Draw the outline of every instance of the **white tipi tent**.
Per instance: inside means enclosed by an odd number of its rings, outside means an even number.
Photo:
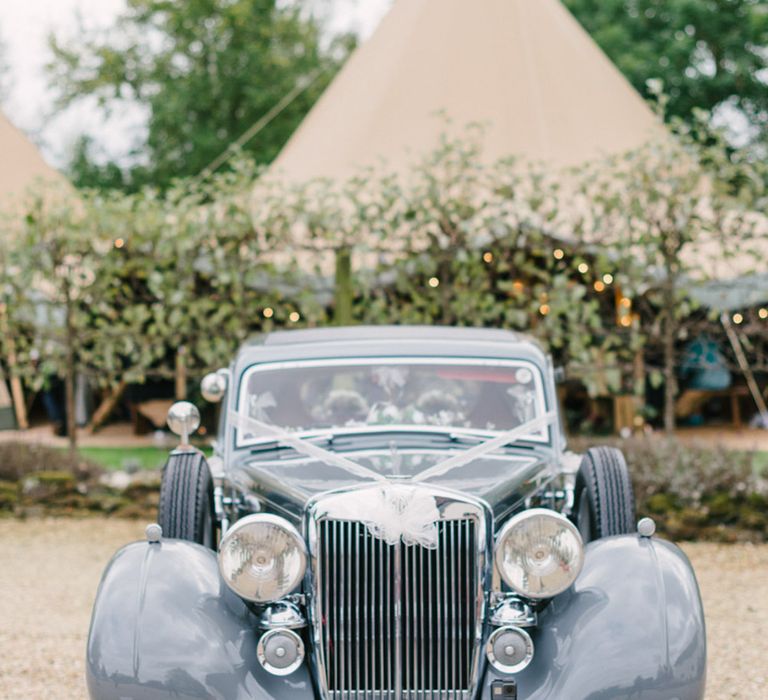
[[[12,207],[16,207],[26,191],[38,181],[59,185],[66,181],[63,176],[46,163],[34,144],[0,112],[0,211],[7,211]]]
[[[476,121],[486,126],[485,155],[487,159],[516,155],[562,167],[629,150],[647,141],[660,126],[650,109],[559,0],[397,0],[373,36],[356,51],[285,147],[272,170],[293,182],[319,177],[344,179],[383,159],[395,170],[404,171],[417,156],[433,148],[446,123],[438,114],[446,115],[456,130]]]

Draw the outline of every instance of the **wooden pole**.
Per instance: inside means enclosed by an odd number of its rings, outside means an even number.
[[[187,396],[187,377],[186,354],[186,350],[182,345],[178,350],[176,355],[175,370],[175,396],[177,401],[186,400]]]
[[[94,434],[105,420],[109,417],[120,399],[126,388],[126,383],[123,379],[117,386],[112,388],[95,411],[87,429],[90,434]]]
[[[75,359],[75,352],[76,334],[74,326],[74,302],[68,278],[65,284],[66,303],[65,312],[66,352],[65,387],[65,421],[69,448],[73,453],[77,447],[77,435],[75,389],[76,374]]]
[[[745,377],[754,401],[763,419],[768,415],[768,408],[756,381],[743,349],[742,345],[727,313],[721,314],[721,321],[734,351],[739,365]]]
[[[354,293],[353,286],[352,271],[351,250],[346,247],[336,251],[335,287],[334,322],[337,325],[348,325],[352,323],[352,309]]]
[[[6,360],[8,367],[12,399],[18,427],[22,430],[28,429],[29,425],[22,383],[15,371],[17,360],[14,340],[10,333],[7,320],[5,304],[0,303],[0,332],[4,336],[7,353]]]

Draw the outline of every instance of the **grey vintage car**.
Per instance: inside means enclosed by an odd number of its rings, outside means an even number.
[[[696,579],[686,556],[675,546],[653,536],[653,521],[635,522],[633,495],[625,461],[615,448],[593,448],[580,457],[568,451],[560,422],[552,363],[532,339],[497,330],[408,327],[358,327],[271,333],[244,346],[230,367],[204,379],[203,396],[222,403],[218,442],[210,460],[188,444],[200,416],[190,403],[175,404],[168,423],[182,438],[164,469],[158,523],[147,527],[147,540],[120,549],[105,571],[95,603],[87,649],[87,683],[92,699],[193,699],[471,700],[475,698],[574,700],[695,700],[704,695],[706,659],[704,618]]]

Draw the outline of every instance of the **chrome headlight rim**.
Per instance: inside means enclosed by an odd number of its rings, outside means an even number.
[[[497,536],[494,551],[494,564],[503,581],[516,593],[525,599],[540,601],[548,600],[564,592],[574,583],[581,571],[584,561],[584,543],[578,529],[567,517],[556,511],[545,508],[534,508],[523,511],[514,516],[506,523]],[[516,585],[514,581],[510,579],[504,569],[503,562],[503,549],[508,538],[515,529],[537,518],[548,518],[555,522],[575,538],[578,544],[578,556],[572,567],[572,571],[568,583],[544,592],[536,592],[524,589]]]
[[[308,554],[305,540],[296,528],[287,520],[279,516],[263,513],[258,513],[243,517],[235,522],[226,532],[221,540],[217,557],[218,566],[221,577],[230,589],[243,599],[259,605],[267,605],[278,602],[295,591],[302,584],[308,565]],[[279,595],[267,598],[257,598],[237,586],[225,570],[223,562],[223,555],[226,546],[231,540],[244,530],[250,527],[264,524],[280,528],[293,540],[296,546],[296,552],[299,556],[299,566],[296,574],[290,582]]]

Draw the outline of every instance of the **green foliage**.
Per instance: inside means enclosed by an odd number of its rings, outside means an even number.
[[[67,167],[67,175],[79,188],[108,190],[115,189],[136,189],[131,187],[124,171],[116,162],[99,163],[94,156],[95,144],[92,138],[83,134],[75,143]]]
[[[761,218],[755,215],[764,199],[764,180],[758,168],[732,154],[716,136],[710,134],[704,125],[692,128],[677,120],[673,124],[672,134],[649,143],[633,152],[586,166],[581,173],[575,209],[580,214],[567,220],[586,248],[598,246],[609,253],[619,272],[616,277],[626,297],[641,300],[655,311],[644,331],[645,338],[660,345],[663,356],[665,392],[665,426],[670,433],[674,428],[674,404],[677,393],[676,343],[685,337],[686,325],[693,308],[685,287],[691,277],[702,279],[723,274],[729,261],[737,261],[742,272],[761,265],[759,249],[765,246],[765,227]],[[666,97],[660,96],[661,105],[666,107]]]
[[[350,38],[343,37],[326,50],[319,25],[304,17],[297,3],[280,3],[275,0],[187,0],[181,3],[164,0],[128,0],[126,10],[109,32],[94,34],[82,30],[68,42],[52,36],[50,43],[54,56],[49,68],[51,83],[59,91],[61,107],[87,97],[96,97],[106,114],[120,109],[126,101],[136,101],[149,111],[147,141],[140,151],[148,165],[134,167],[122,184],[132,190],[145,183],[166,187],[176,177],[197,175],[301,81],[313,81],[246,149],[258,163],[270,163],[330,80],[351,46]],[[107,181],[101,181],[87,142],[81,142],[70,169],[75,185],[108,187],[114,183],[115,165],[110,165]]]
[[[408,176],[398,177],[385,170],[372,171],[339,186],[322,180],[289,187],[244,159],[229,171],[205,180],[179,181],[162,193],[150,188],[131,194],[92,191],[33,200],[22,232],[8,236],[14,243],[0,251],[0,284],[10,333],[0,335],[0,352],[12,337],[26,381],[38,386],[51,374],[72,378],[78,371],[103,384],[172,377],[180,353],[193,378],[225,364],[248,335],[273,328],[324,324],[335,318],[333,282],[338,251],[352,251],[354,296],[350,311],[355,322],[472,325],[528,331],[595,395],[634,391],[633,361],[645,341],[673,341],[688,308],[681,280],[698,264],[692,252],[703,243],[710,258],[724,258],[731,249],[744,254],[752,226],[746,207],[757,195],[732,184],[750,177],[735,178],[733,160],[685,141],[682,147],[664,141],[560,179],[510,159],[488,165],[480,157],[480,133],[472,128],[462,139],[445,139]],[[631,302],[624,326],[616,323],[618,299]],[[715,174],[727,172],[730,181],[721,186]]]
[[[670,96],[668,115],[691,120],[696,109],[712,111],[725,104],[740,110],[757,132],[753,136],[764,141],[768,138],[768,93],[765,72],[768,67],[768,13],[764,0],[564,0],[566,5],[634,86],[646,97],[652,96],[648,81],[660,78]]]
[[[109,515],[150,519],[156,515],[159,496],[159,478],[137,476],[126,485],[106,478],[102,468],[97,462],[79,453],[38,445],[12,443],[0,443],[0,516],[10,514],[20,517],[47,515],[52,516],[66,516]],[[126,457],[132,457],[131,450],[125,450]]]

